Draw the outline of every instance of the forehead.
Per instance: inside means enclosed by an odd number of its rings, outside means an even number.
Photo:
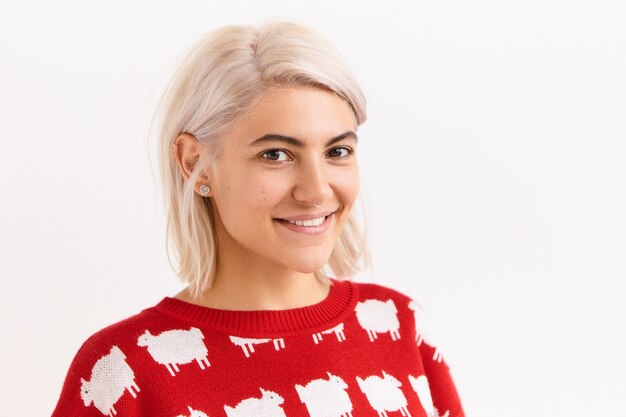
[[[306,87],[283,87],[268,90],[256,105],[245,115],[233,133],[233,138],[240,145],[250,144],[256,139],[269,133],[286,135],[298,138],[303,141],[325,141],[347,131],[356,131],[356,118],[349,104],[333,93],[320,88]]]

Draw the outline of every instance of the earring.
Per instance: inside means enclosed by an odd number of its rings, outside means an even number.
[[[208,195],[211,190],[209,186],[205,185],[201,185],[200,188],[200,193],[204,196]]]

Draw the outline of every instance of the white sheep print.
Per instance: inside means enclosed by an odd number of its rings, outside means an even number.
[[[261,337],[217,331],[197,323],[184,325],[181,321],[146,313],[145,326],[139,319],[131,343],[114,343],[92,363],[90,371],[80,376],[79,393],[83,416],[134,417],[140,416],[161,417],[297,417],[301,416],[322,417],[455,417],[447,407],[438,410],[435,400],[426,370],[447,371],[441,352],[434,346],[420,307],[413,300],[394,297],[363,297],[354,303],[340,321],[326,327],[272,337]]]

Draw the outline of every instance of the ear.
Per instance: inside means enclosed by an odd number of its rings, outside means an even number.
[[[174,141],[172,145],[172,153],[176,160],[183,176],[187,180],[188,180],[196,164],[200,158],[202,146],[198,140],[192,135],[188,133],[181,133]],[[208,185],[208,177],[204,171],[200,174],[201,179],[196,183],[194,187],[199,194],[200,185]]]
[[[172,145],[172,153],[177,161],[183,177],[187,180],[191,174],[193,168],[199,159],[201,146],[197,139],[192,135],[187,133],[181,133],[174,141]]]

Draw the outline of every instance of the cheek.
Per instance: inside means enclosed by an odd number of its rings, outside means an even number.
[[[336,192],[340,195],[345,205],[346,204],[351,204],[357,197],[359,192],[360,186],[360,180],[358,170],[355,169],[348,172],[342,172],[335,176],[333,183],[335,184],[335,188]]]
[[[284,198],[285,190],[282,189],[280,182],[270,177],[258,175],[249,175],[239,178],[233,178],[228,184],[228,205],[241,211],[253,211],[260,212],[273,207]]]

